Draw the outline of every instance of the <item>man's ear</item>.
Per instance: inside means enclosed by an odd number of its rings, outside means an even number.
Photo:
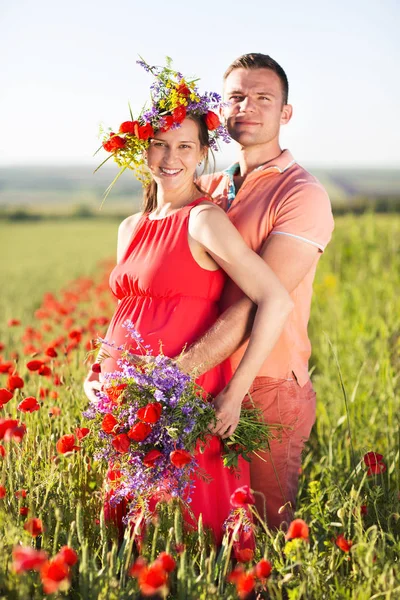
[[[288,123],[292,117],[293,111],[293,106],[289,104],[285,104],[283,107],[280,120],[280,124],[284,125]]]

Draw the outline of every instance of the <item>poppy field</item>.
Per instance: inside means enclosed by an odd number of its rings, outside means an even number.
[[[256,549],[239,550],[236,543],[246,511],[255,512],[251,490],[239,489],[232,498],[233,515],[221,548],[214,548],[200,521],[197,532],[186,530],[179,505],[173,502],[157,506],[152,514],[139,514],[122,539],[103,513],[103,483],[107,470],[91,456],[86,443],[91,437],[90,425],[83,416],[88,403],[81,386],[93,359],[89,353],[98,335],[104,335],[115,304],[108,287],[108,274],[114,263],[117,227],[116,221],[79,220],[0,224],[3,261],[0,267],[0,599],[20,600],[54,598],[110,600],[144,598],[191,600],[271,598],[292,600],[355,599],[400,599],[400,411],[400,215],[338,216],[334,238],[320,261],[315,282],[310,334],[313,347],[310,370],[317,397],[317,420],[304,454],[296,515],[287,532],[271,532],[255,514]]]

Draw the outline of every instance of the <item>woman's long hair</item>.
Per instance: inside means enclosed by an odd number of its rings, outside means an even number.
[[[199,138],[201,149],[208,149],[204,161],[204,172],[209,168],[209,154],[211,151],[214,165],[215,167],[215,160],[210,147],[209,132],[203,117],[201,116],[189,115],[188,117],[197,123],[199,131]],[[157,182],[153,179],[149,185],[145,187],[143,199],[142,210],[145,213],[150,213],[157,207]],[[195,185],[201,193],[205,193],[196,182]]]

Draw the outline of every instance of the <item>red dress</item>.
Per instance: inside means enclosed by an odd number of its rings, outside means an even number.
[[[219,314],[218,303],[226,277],[221,269],[212,271],[202,268],[193,258],[188,242],[188,225],[190,210],[206,198],[200,198],[165,218],[152,221],[146,213],[141,217],[134,230],[127,250],[110,275],[110,285],[113,293],[120,301],[106,335],[106,340],[114,342],[118,346],[129,343],[126,329],[121,326],[127,319],[131,320],[146,344],[150,345],[151,354],[158,355],[161,342],[164,355],[173,357],[179,354],[185,346],[195,341],[214,323]],[[204,525],[212,528],[217,542],[221,540],[222,526],[230,511],[230,496],[237,487],[250,484],[248,463],[240,460],[241,472],[240,477],[224,467],[221,458],[221,443],[219,437],[213,436],[203,454],[197,453],[196,458],[200,467],[212,477],[211,484],[197,478],[191,506],[196,518],[202,513]],[[217,395],[229,380],[231,373],[226,362],[198,377],[197,382],[212,395]],[[112,355],[102,363],[102,373],[117,370],[116,361],[119,357],[119,352],[107,346],[107,352]],[[136,345],[132,340],[131,347]]]

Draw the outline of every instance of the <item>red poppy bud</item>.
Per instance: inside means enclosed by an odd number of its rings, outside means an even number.
[[[130,445],[130,440],[126,434],[122,433],[114,437],[113,441],[112,439],[112,444],[116,451],[122,454],[128,452]]]
[[[43,533],[43,525],[41,519],[35,518],[33,518],[29,520],[24,524],[24,529],[29,532],[32,536],[32,537],[36,537],[42,533]]]
[[[4,486],[0,485],[0,499],[1,499],[5,498],[6,494],[6,488]]]
[[[143,422],[139,422],[131,427],[127,435],[132,440],[136,442],[141,442],[145,440],[152,430],[150,425]]]
[[[19,512],[20,515],[23,516],[27,516],[29,512],[29,508],[24,506],[25,507],[20,507]]]
[[[207,127],[210,131],[214,130],[219,127],[221,123],[220,122],[219,117],[212,111],[208,111],[204,119]]]
[[[234,552],[236,560],[241,563],[244,563],[249,562],[253,559],[254,555],[254,551],[250,548],[246,548],[240,549],[238,548],[234,548]]]
[[[104,432],[110,434],[114,432],[114,428],[118,423],[117,419],[110,413],[109,413],[104,416],[101,427]]]
[[[271,563],[267,560],[265,559],[261,559],[257,564],[255,568],[255,573],[257,578],[261,579],[269,577],[272,571],[272,567]]]
[[[192,457],[189,452],[188,452],[184,450],[175,450],[170,453],[170,460],[173,465],[178,468],[182,468],[186,465],[190,463],[192,459]]]
[[[290,540],[296,538],[300,538],[308,540],[309,536],[309,529],[307,525],[304,520],[300,519],[294,519],[290,524],[286,536],[286,540]]]
[[[352,541],[347,539],[341,534],[340,534],[336,537],[335,542],[335,544],[344,552],[349,552],[351,547],[352,547],[353,543]]]
[[[158,458],[162,456],[161,452],[155,449],[151,449],[146,455],[143,459],[143,463],[148,467],[154,467],[156,462]]]

